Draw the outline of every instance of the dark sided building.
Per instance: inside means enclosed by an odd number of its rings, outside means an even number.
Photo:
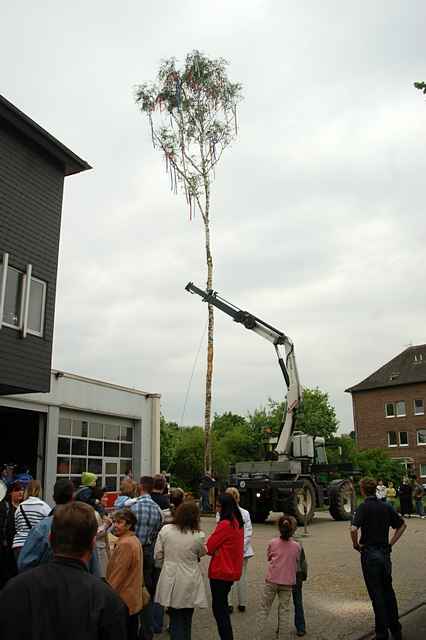
[[[0,95],[0,400],[7,395],[50,391],[51,365],[57,272],[64,177],[86,170],[91,167],[8,101]],[[23,410],[17,406],[18,401],[8,397],[0,406],[0,464],[11,462],[30,469],[34,476],[44,459],[46,421],[43,415],[33,410]]]
[[[64,177],[87,170],[90,166],[3,97],[0,95],[0,395],[49,391],[58,257]]]

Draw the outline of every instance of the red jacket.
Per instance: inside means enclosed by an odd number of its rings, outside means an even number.
[[[244,531],[243,527],[240,528],[237,521],[222,520],[217,525],[215,529],[208,539],[206,545],[209,553],[212,557],[209,567],[209,578],[227,581],[238,581],[241,577],[243,562],[244,538]]]

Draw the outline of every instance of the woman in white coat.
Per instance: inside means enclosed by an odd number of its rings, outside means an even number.
[[[199,561],[200,557],[205,554],[204,544],[205,536],[200,530],[200,514],[197,505],[192,501],[181,504],[176,511],[173,524],[164,525],[159,533],[154,551],[154,559],[162,564],[161,570],[154,601],[169,609],[170,621],[170,634],[171,640],[190,640],[192,619],[194,608],[207,608],[207,602],[203,578],[200,570]]]
[[[244,612],[246,609],[248,601],[247,590],[247,575],[248,561],[250,557],[255,556],[251,542],[253,530],[250,513],[239,505],[240,499],[239,490],[235,487],[228,487],[225,492],[229,494],[233,497],[237,504],[242,516],[244,525],[244,544],[243,567],[242,574],[240,580],[234,583],[230,593],[228,601],[230,612],[232,612],[236,602],[239,611]]]

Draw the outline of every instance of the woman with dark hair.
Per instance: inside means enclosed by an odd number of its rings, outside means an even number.
[[[168,509],[170,506],[169,494],[164,492],[167,485],[165,477],[161,474],[155,474],[153,477],[153,488],[151,493],[151,497],[154,502],[159,506],[162,511]]]
[[[24,488],[18,480],[8,486],[6,497],[0,503],[0,589],[3,588],[8,580],[17,574],[17,568],[15,556],[12,550],[13,540],[16,532],[15,527],[15,514],[16,510],[22,501],[24,496]]]
[[[300,562],[301,548],[299,544],[291,538],[297,526],[294,516],[284,515],[278,521],[280,536],[270,541],[267,551],[268,566],[258,619],[258,628],[256,640],[260,640],[269,613],[276,595],[279,599],[279,624],[277,634],[277,640],[287,640],[289,633],[289,605],[293,587],[296,583],[296,576]],[[305,635],[300,631],[297,635]]]
[[[203,580],[199,565],[199,558],[205,554],[204,543],[204,533],[200,531],[200,512],[195,502],[184,502],[176,510],[173,524],[164,525],[159,533],[155,547],[154,554],[155,560],[163,563],[155,595],[155,601],[169,608],[170,622],[170,634],[171,640],[190,640],[192,620],[194,608],[207,608],[207,603]]]
[[[400,512],[402,516],[407,516],[410,518],[413,511],[412,488],[408,477],[404,477],[402,482],[398,490],[398,495],[400,499]]]
[[[219,498],[220,509],[219,514],[219,522],[207,541],[206,546],[207,553],[212,557],[209,567],[209,577],[212,596],[212,607],[221,640],[233,640],[233,634],[228,603],[228,596],[233,583],[241,578],[243,563],[244,539],[244,525],[241,513],[233,496],[228,494],[222,494]]]
[[[137,519],[134,513],[129,509],[124,509],[113,514],[114,534],[118,539],[107,566],[106,575],[106,580],[126,604],[129,612],[128,623],[128,640],[138,640],[139,614],[143,607],[142,595],[143,556],[141,545],[134,532]]]

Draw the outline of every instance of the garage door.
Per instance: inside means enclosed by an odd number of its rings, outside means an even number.
[[[98,477],[98,485],[105,487],[110,491],[119,490],[120,480],[132,467],[133,459],[134,433],[134,424],[132,420],[113,418],[108,416],[94,415],[90,416],[74,412],[61,410],[59,425],[57,461],[57,478],[65,477],[71,479],[77,487],[80,483],[81,474],[85,471],[94,472]]]

